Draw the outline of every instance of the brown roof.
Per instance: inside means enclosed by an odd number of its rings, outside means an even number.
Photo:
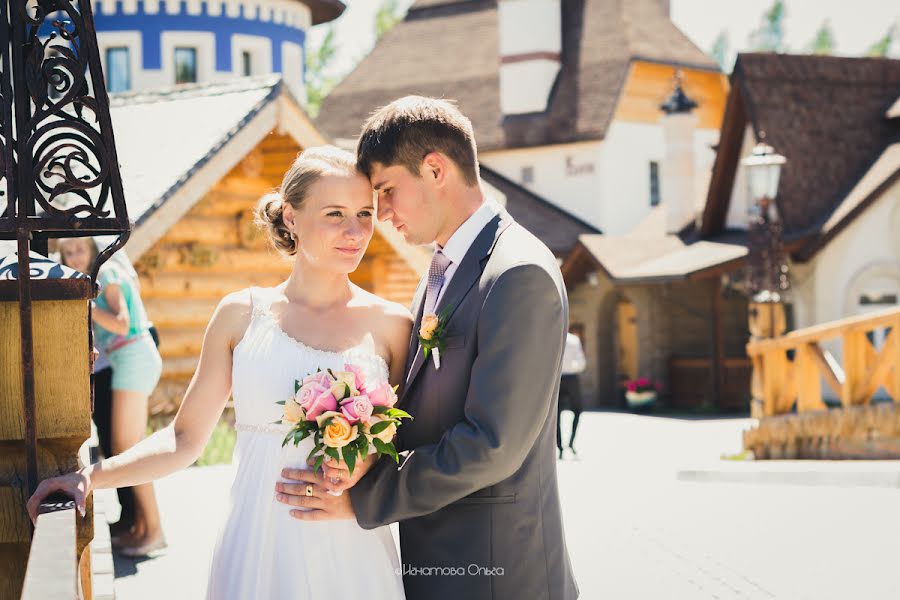
[[[597,229],[581,220],[527,189],[481,164],[480,168],[481,178],[506,196],[506,210],[519,223],[544,243],[558,257],[566,255],[576,244],[580,235],[601,233]]]
[[[764,132],[766,141],[787,158],[779,185],[777,202],[788,240],[817,235],[833,213],[840,207],[851,191],[892,143],[900,140],[900,121],[886,119],[886,112],[900,94],[900,60],[769,54],[742,54],[736,63],[702,225],[700,235],[707,236],[723,231],[746,124],[751,124],[757,136]]]
[[[567,0],[562,16],[563,39],[562,68],[545,113],[502,117],[499,92],[498,9],[496,0],[471,0],[463,1],[419,0],[410,10],[404,20],[387,33],[368,56],[325,99],[317,124],[326,134],[338,138],[355,138],[364,120],[375,109],[399,97],[416,94],[457,100],[462,111],[472,120],[480,149],[487,150],[532,146],[604,138],[632,61],[639,60],[717,71],[718,65],[698,48],[672,23],[659,0]]]

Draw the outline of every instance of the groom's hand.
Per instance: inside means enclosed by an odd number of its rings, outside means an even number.
[[[324,472],[323,485],[329,490],[336,493],[344,491],[353,487],[368,471],[375,463],[379,455],[377,454],[369,454],[364,460],[356,464],[352,476],[350,473],[346,463],[342,461],[335,461],[332,457],[327,457],[322,467]],[[311,460],[310,465],[314,464],[316,460]]]
[[[291,516],[300,520],[312,521],[344,519],[356,519],[348,493],[337,496],[329,494],[323,484],[322,475],[307,470],[293,469],[282,469],[282,478],[292,481],[286,482],[282,481],[276,482],[276,499],[280,502],[291,506],[305,508],[309,510],[294,510],[290,511]]]

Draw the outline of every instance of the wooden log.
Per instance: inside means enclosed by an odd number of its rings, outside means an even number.
[[[866,384],[862,396],[867,404],[880,386],[883,385],[890,386],[888,379],[895,360],[892,350],[893,342],[891,338],[900,336],[900,333],[892,329],[888,334],[884,346],[881,351],[876,353],[871,344],[867,344],[868,348],[871,348],[875,358],[867,357],[869,366],[865,379]]]
[[[149,298],[144,303],[149,317],[160,330],[174,328],[192,327],[205,329],[218,303],[218,299],[200,298],[168,299]]]
[[[202,346],[205,330],[203,327],[181,327],[177,328],[169,328],[159,329],[160,344],[159,351],[163,358],[176,358],[192,356],[199,356]]]
[[[180,273],[156,272],[141,276],[141,294],[144,299],[157,298],[176,299],[195,298],[220,299],[231,293],[251,287],[274,287],[285,281],[285,274],[262,272],[228,273]]]
[[[163,245],[168,244],[191,243],[231,246],[236,246],[240,244],[240,239],[238,225],[238,217],[228,216],[220,216],[216,217],[208,216],[199,217],[191,216],[185,216],[179,220],[168,230],[159,243]]]
[[[162,378],[166,380],[183,380],[192,378],[199,362],[199,356],[188,356],[190,357],[168,358],[163,360]]]
[[[869,342],[864,331],[851,331],[842,335],[843,345],[842,349],[845,380],[842,389],[841,402],[844,407],[848,407],[865,402],[864,393],[866,387],[867,361],[867,346]]]
[[[820,377],[818,363],[815,357],[814,344],[807,343],[799,346],[795,360],[795,378],[797,382],[798,395],[797,400],[797,408],[798,412],[822,410],[827,408],[822,399]]]
[[[273,249],[250,250],[238,247],[217,246],[198,244],[178,244],[155,247],[141,258],[139,264],[142,272],[150,273],[157,272],[184,273],[242,273],[246,272],[267,273],[289,273],[293,265]]]
[[[236,217],[246,211],[254,210],[262,196],[271,191],[271,187],[261,186],[252,191],[211,191],[189,211],[187,216],[196,217],[220,217],[225,216]]]

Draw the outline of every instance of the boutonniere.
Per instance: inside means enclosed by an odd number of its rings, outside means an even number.
[[[428,313],[423,316],[418,334],[418,339],[426,359],[431,355],[436,369],[440,369],[440,354],[444,346],[444,335],[451,307],[447,307],[438,314]]]

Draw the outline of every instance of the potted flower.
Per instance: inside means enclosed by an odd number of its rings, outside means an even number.
[[[646,411],[652,409],[657,399],[661,386],[645,377],[643,377],[633,380],[629,380],[625,382],[625,386],[626,390],[625,394],[628,405],[631,410],[640,411]]]

